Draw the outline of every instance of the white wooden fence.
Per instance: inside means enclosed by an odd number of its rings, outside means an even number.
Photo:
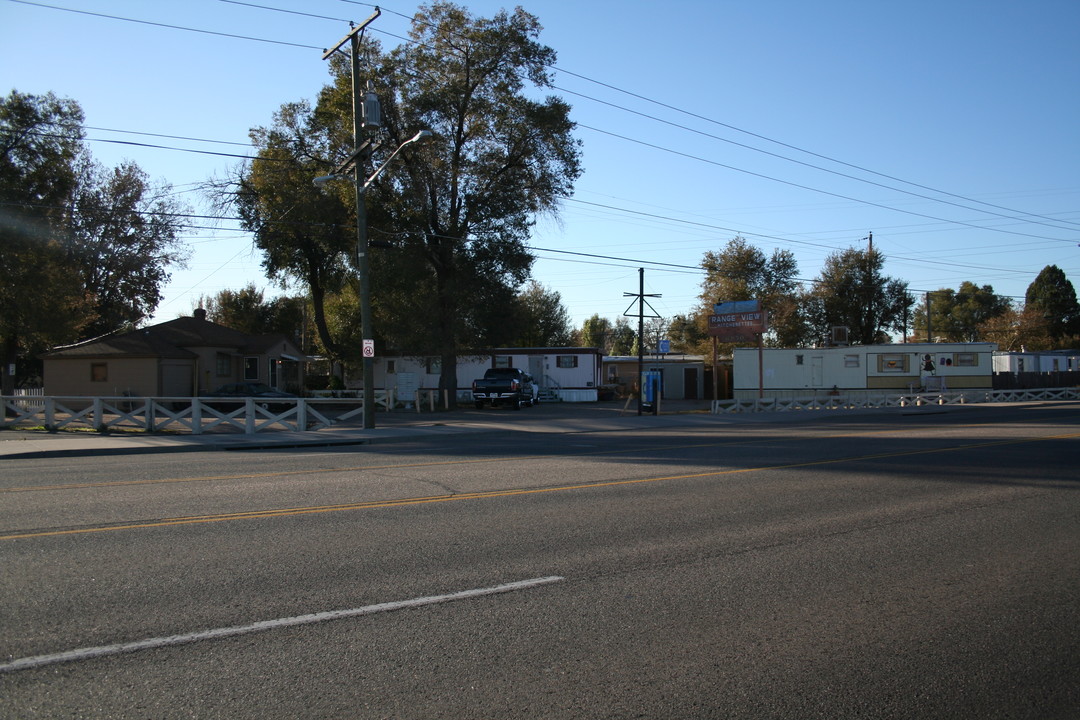
[[[1015,402],[1045,400],[1080,400],[1080,388],[1049,388],[1021,390],[978,390],[931,392],[874,395],[867,394],[856,397],[834,396],[799,398],[772,398],[733,400],[717,400],[712,402],[711,413],[716,414],[831,410],[844,410],[955,404]]]
[[[363,412],[363,398],[286,398],[267,400],[248,398],[235,399],[175,397],[152,398],[121,396],[110,397],[4,396],[0,398],[0,428],[42,427],[50,431],[87,428],[101,432],[109,431],[184,432],[199,434],[211,431],[238,431],[248,434],[272,430],[314,431],[358,418]],[[376,409],[390,410],[400,402],[392,390],[377,390],[375,394]],[[433,411],[436,399],[417,393],[414,399],[418,413],[423,399]]]

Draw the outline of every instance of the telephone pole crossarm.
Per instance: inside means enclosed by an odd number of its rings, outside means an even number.
[[[624,293],[624,297],[635,297],[638,305],[638,346],[638,376],[640,385],[638,395],[638,402],[637,415],[642,415],[642,396],[644,392],[644,320],[645,316],[644,311],[645,305],[649,305],[649,309],[654,313],[657,311],[644,299],[648,297],[659,298],[662,294],[645,294],[644,289],[644,268],[639,268],[639,293]],[[654,399],[653,412],[656,413],[659,396]],[[633,302],[627,309],[623,316],[632,316],[629,312],[633,306]],[[654,314],[649,318],[660,318],[659,314]],[[660,390],[658,386],[654,391],[658,394]]]
[[[337,52],[340,48],[366,29],[367,26],[381,15],[381,10],[376,6],[373,14],[360,24],[356,26],[332,48],[324,51],[322,58],[324,60],[328,59],[333,53]]]

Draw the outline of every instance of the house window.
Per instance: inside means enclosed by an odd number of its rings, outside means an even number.
[[[860,367],[860,360],[859,355],[855,354],[844,355],[844,366],[847,368],[856,368]]]
[[[512,362],[512,356],[495,356],[493,359],[493,368],[509,368],[513,367]]]
[[[254,356],[248,356],[244,358],[244,381],[255,381],[259,380],[259,373],[258,364],[259,358]]]
[[[231,375],[231,357],[226,353],[219,352],[216,356],[216,373],[218,377],[227,377]]]
[[[91,382],[106,382],[108,378],[107,367],[107,363],[91,363],[90,368]]]
[[[977,353],[956,353],[954,356],[954,364],[958,366],[969,367],[974,367],[978,366]]]
[[[396,374],[396,360],[386,360],[386,374]]]
[[[556,357],[556,367],[561,368],[574,368],[578,367],[578,356],[574,355],[560,355]]]
[[[426,367],[426,373],[432,375],[437,375],[441,374],[441,358],[427,358],[425,363]]]

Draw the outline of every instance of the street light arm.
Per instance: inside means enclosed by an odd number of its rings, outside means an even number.
[[[402,143],[391,154],[374,172],[363,184],[361,190],[366,190],[370,185],[382,172],[406,145],[432,137],[431,130],[421,130],[416,135]]]

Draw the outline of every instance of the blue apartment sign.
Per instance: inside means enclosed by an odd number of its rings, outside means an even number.
[[[748,300],[744,301],[739,301],[719,303],[714,306],[714,314],[721,315],[740,313],[746,313],[761,312],[761,306],[760,300]]]

